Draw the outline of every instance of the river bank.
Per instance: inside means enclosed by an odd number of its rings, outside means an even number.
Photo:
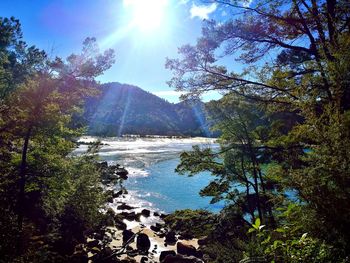
[[[128,173],[126,169],[118,165],[108,166],[107,162],[103,162],[99,164],[102,174],[101,180],[108,196],[108,200],[105,213],[107,217],[106,224],[106,228],[97,233],[92,234],[87,243],[89,262],[176,262],[203,262],[200,258],[203,256],[199,249],[198,239],[192,238],[185,238],[172,230],[165,224],[164,219],[167,215],[154,210],[146,209],[142,207],[132,206],[127,202],[131,197],[123,185],[123,182],[128,179]]]

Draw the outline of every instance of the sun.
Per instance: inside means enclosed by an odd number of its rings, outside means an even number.
[[[168,0],[124,0],[123,3],[128,12],[127,13],[131,26],[143,32],[155,31],[161,28],[165,22],[166,18],[166,11],[168,3]]]

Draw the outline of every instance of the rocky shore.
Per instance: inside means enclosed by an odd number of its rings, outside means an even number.
[[[129,193],[123,186],[123,181],[128,179],[128,173],[126,169],[118,165],[110,165],[106,162],[101,162],[99,165],[102,172],[101,180],[106,193],[108,202],[105,214],[105,225],[100,231],[90,234],[86,246],[81,249],[87,252],[87,262],[100,262],[149,263],[153,262],[172,263],[195,263],[203,262],[203,255],[198,244],[198,240],[173,231],[163,222],[167,215],[141,207],[132,206],[127,203]]]

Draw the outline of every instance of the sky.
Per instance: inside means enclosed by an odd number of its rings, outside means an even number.
[[[191,0],[59,0],[0,0],[0,16],[5,17],[13,16],[21,21],[24,39],[28,44],[33,45],[45,50],[52,57],[56,56],[64,57],[81,50],[83,40],[87,37],[96,37],[101,50],[111,48],[115,50],[116,58],[116,63],[98,79],[102,83],[115,81],[135,85],[155,94],[171,102],[178,102],[179,95],[165,83],[171,79],[171,72],[164,68],[166,57],[176,58],[178,48],[185,44],[193,44],[200,35],[202,21],[217,16],[226,16],[225,10],[221,10],[216,4],[200,2]],[[204,96],[205,101],[218,98],[218,94],[211,93]]]

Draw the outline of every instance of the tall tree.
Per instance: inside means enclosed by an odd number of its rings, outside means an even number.
[[[300,1],[253,1],[247,5],[240,1],[214,1],[230,15],[220,21],[204,21],[202,35],[195,46],[186,45],[178,49],[183,58],[167,60],[166,66],[175,73],[170,83],[176,90],[189,92],[184,97],[198,96],[209,90],[215,90],[225,94],[229,93],[267,107],[267,116],[278,117],[269,128],[269,139],[265,141],[254,140],[258,146],[270,149],[270,169],[265,170],[285,189],[293,190],[303,208],[304,214],[299,216],[297,224],[305,226],[305,230],[345,251],[349,251],[350,234],[348,230],[350,211],[348,206],[344,205],[350,201],[349,160],[349,114],[350,101],[349,83],[350,5],[345,1]],[[222,57],[232,58],[232,63],[243,63],[244,70],[233,72],[219,62]],[[231,142],[235,142],[235,136],[231,136]]]
[[[93,223],[103,203],[101,198],[102,190],[99,186],[98,170],[94,166],[94,160],[88,157],[81,159],[69,156],[75,145],[73,139],[81,133],[82,129],[78,129],[72,122],[73,114],[79,112],[84,101],[87,97],[97,93],[95,78],[109,68],[114,61],[114,55],[112,49],[100,54],[95,38],[88,38],[84,41],[82,52],[77,55],[73,54],[65,60],[57,57],[53,60],[49,60],[44,52],[32,47],[28,47],[21,39],[20,25],[18,20],[3,18],[0,25],[2,41],[1,50],[0,73],[1,83],[0,120],[1,188],[1,205],[9,214],[1,220],[1,233],[4,237],[8,234],[14,236],[18,235],[17,249],[20,253],[24,252],[25,235],[29,232],[38,233],[51,224],[56,228],[64,223],[65,215],[69,215],[69,219],[86,226]],[[12,243],[8,241],[8,245],[0,244],[0,249],[4,255],[13,253]],[[90,203],[89,197],[95,199],[95,204]],[[85,203],[86,207],[82,206],[79,202]],[[42,224],[42,220],[47,220],[46,224]],[[13,221],[17,221],[17,226],[13,225]],[[6,229],[6,222],[11,228]],[[78,233],[81,235],[84,228]],[[75,230],[79,229],[77,224]],[[65,226],[66,231],[69,225]]]

